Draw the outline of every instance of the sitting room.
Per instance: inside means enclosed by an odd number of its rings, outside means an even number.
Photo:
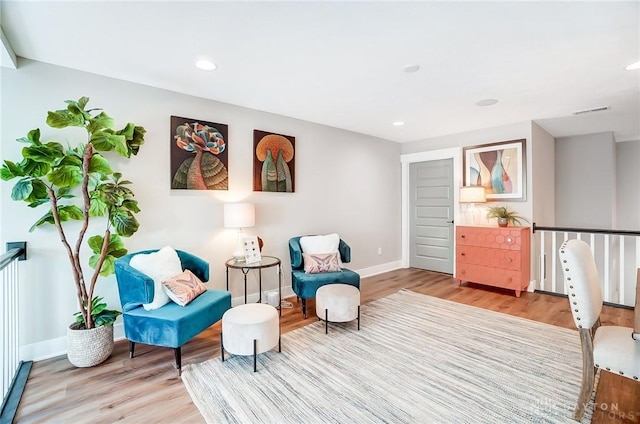
[[[397,422],[524,422],[640,423],[640,190],[640,2],[373,2],[57,1],[35,2],[0,0],[1,70],[0,198],[2,386],[1,422],[229,422],[252,423]]]

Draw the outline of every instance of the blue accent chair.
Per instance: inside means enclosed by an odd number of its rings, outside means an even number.
[[[133,358],[135,343],[140,343],[157,346],[173,348],[178,374],[181,374],[181,346],[221,319],[224,312],[231,308],[231,294],[224,290],[208,290],[183,307],[171,301],[158,309],[146,311],[141,304],[150,303],[154,296],[154,282],[152,278],[130,266],[130,260],[134,255],[156,252],[155,249],[128,254],[116,260],[115,270],[123,316],[125,336],[129,341],[130,358]],[[203,283],[209,280],[209,263],[184,251],[176,250],[183,270],[190,269]]]
[[[360,288],[360,276],[354,271],[344,268],[339,272],[328,272],[312,274],[305,273],[300,240],[301,236],[297,236],[289,239],[289,249],[292,271],[292,288],[298,299],[302,299],[302,311],[305,319],[307,316],[307,307],[306,300],[310,298],[315,298],[318,288],[325,285],[338,283],[343,284],[347,284]],[[351,259],[351,250],[349,245],[341,239],[338,248],[342,262],[349,263]]]

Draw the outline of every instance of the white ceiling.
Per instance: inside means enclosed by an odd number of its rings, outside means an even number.
[[[323,124],[400,142],[404,142],[524,121],[534,120],[556,137],[607,131],[613,131],[617,141],[640,140],[640,71],[624,71],[625,66],[640,60],[640,2],[392,2],[323,2],[105,1],[0,1],[1,27],[17,56]],[[212,58],[219,68],[208,73],[194,68],[194,61],[201,56]],[[609,111],[573,116],[572,112],[610,105]],[[500,100],[495,106],[479,107],[474,103],[487,97]],[[418,64],[421,70],[413,73],[402,72],[407,64]],[[399,120],[407,123],[400,128],[391,124]]]

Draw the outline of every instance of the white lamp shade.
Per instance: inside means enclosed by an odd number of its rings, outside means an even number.
[[[460,188],[459,199],[459,203],[482,203],[486,202],[485,188],[481,186],[466,186]]]
[[[242,228],[253,227],[255,224],[255,206],[251,203],[226,203],[224,206],[224,227],[229,228]]]

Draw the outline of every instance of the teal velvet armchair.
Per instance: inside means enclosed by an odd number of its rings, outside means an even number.
[[[345,268],[337,272],[326,272],[311,274],[305,273],[301,246],[300,241],[301,236],[297,236],[289,239],[289,249],[292,272],[292,288],[298,299],[302,299],[302,311],[306,319],[307,315],[307,299],[314,298],[319,287],[329,284],[348,284],[359,288],[360,284],[360,275],[353,271]],[[351,247],[340,238],[338,249],[342,263],[348,263],[351,261]]]
[[[181,374],[181,346],[222,318],[223,313],[231,308],[231,294],[227,291],[210,289],[201,294],[184,307],[171,301],[160,308],[146,311],[141,305],[151,303],[154,296],[154,282],[152,278],[134,268],[129,264],[133,255],[155,253],[158,249],[131,253],[115,261],[115,270],[123,316],[125,337],[129,340],[130,358],[134,356],[135,343],[140,343],[157,346],[173,348],[178,373]],[[184,251],[176,250],[183,270],[189,270],[205,283],[209,278],[209,263]]]

